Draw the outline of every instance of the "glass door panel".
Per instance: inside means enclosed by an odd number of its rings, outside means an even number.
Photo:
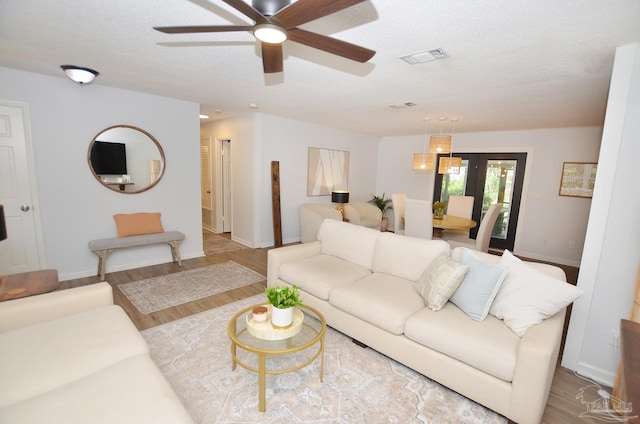
[[[461,163],[460,174],[449,174],[443,175],[442,182],[442,186],[440,200],[445,202],[448,204],[449,195],[465,195],[469,165],[469,160],[464,159]]]
[[[492,232],[492,237],[504,240],[507,238],[507,232],[512,201],[515,172],[517,164],[517,160],[488,160],[483,198],[482,219],[491,204],[502,203],[503,205]]]

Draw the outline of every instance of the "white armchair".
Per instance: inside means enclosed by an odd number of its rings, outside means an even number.
[[[359,225],[379,230],[381,229],[382,213],[380,209],[374,205],[366,202],[349,202],[351,203],[344,204],[345,216],[351,224]]]
[[[299,214],[301,233],[301,243],[307,243],[312,242],[317,240],[318,231],[322,222],[327,218],[342,221],[342,215],[332,204],[320,204],[310,203],[308,204],[301,204],[299,207]]]

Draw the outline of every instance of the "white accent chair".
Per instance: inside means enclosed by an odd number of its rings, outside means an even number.
[[[458,234],[449,234],[445,231],[442,238],[450,244],[452,249],[456,247],[465,247],[486,253],[488,250],[492,232],[496,221],[502,209],[503,203],[498,203],[490,206],[480,224],[477,235],[475,240],[468,237],[462,237]]]
[[[350,202],[344,205],[345,216],[349,221],[350,223],[374,229],[380,231],[382,220],[382,213],[380,209],[374,205],[366,202],[359,202]]]
[[[404,234],[405,226],[402,217],[405,212],[404,202],[407,197],[407,193],[392,193],[392,201],[394,220],[394,233],[399,234]]]
[[[432,205],[429,201],[407,198],[404,202],[405,230],[403,235],[426,239],[432,239],[433,227]]]
[[[342,221],[342,215],[332,204],[322,204],[308,203],[299,205],[299,214],[301,233],[301,243],[307,243],[317,241],[318,231],[322,222],[327,218]]]

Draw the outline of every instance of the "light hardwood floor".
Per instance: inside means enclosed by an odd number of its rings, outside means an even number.
[[[191,315],[261,293],[266,285],[266,281],[254,284],[160,311],[148,314],[141,314],[116,287],[120,284],[205,266],[231,260],[266,276],[267,270],[267,249],[244,249],[195,259],[183,260],[183,267],[170,263],[106,274],[107,281],[113,286],[115,302],[125,310],[139,330],[145,329]],[[577,397],[581,388],[593,384],[577,376],[570,370],[558,366],[555,374],[543,420],[543,424],[586,423],[601,423],[602,421],[587,417],[583,418],[578,416],[586,411],[586,407]],[[61,282],[61,289],[96,283],[99,280],[97,276]],[[574,283],[577,276],[577,269],[564,267],[567,273],[568,280]],[[603,387],[607,392],[612,390],[607,387]]]

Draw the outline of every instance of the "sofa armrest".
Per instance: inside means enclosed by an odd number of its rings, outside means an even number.
[[[0,333],[23,327],[72,315],[102,306],[114,304],[112,288],[110,284],[106,282],[68,289],[55,291],[38,295],[0,302]]]
[[[319,241],[282,247],[274,249],[268,251],[267,274],[267,286],[269,287],[274,286],[279,274],[279,267],[284,263],[299,259],[311,257],[321,253],[321,242]]]
[[[517,423],[537,423],[541,421],[545,408],[557,363],[566,312],[566,308],[539,324],[529,327],[522,338],[518,348],[516,367],[512,383],[512,393],[509,417]]]

